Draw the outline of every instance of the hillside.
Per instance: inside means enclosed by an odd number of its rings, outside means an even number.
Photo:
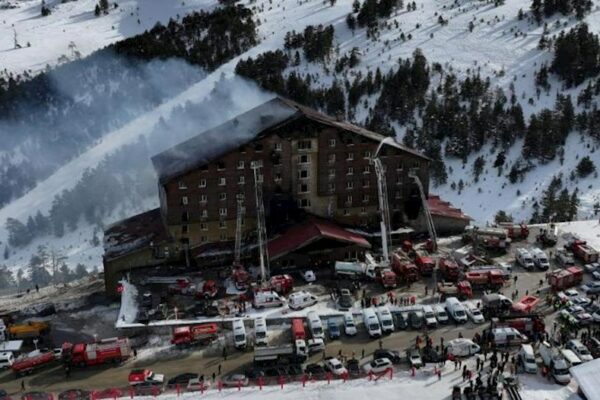
[[[260,70],[251,78],[256,84],[235,78],[238,62],[280,49],[292,60],[280,72],[286,80],[292,75],[305,79],[310,76],[310,90],[323,92],[310,98],[326,111],[332,110],[328,94],[332,85],[338,85],[342,94],[341,109],[349,119],[362,124],[373,124],[373,117],[385,87],[361,94],[355,105],[351,106],[347,97],[351,83],[379,69],[383,76],[400,68],[398,59],[411,59],[416,50],[420,49],[430,72],[422,98],[427,99],[453,75],[458,82],[479,77],[488,87],[479,100],[481,104],[499,98],[499,89],[508,97],[512,94],[521,109],[526,123],[530,116],[555,107],[557,92],[576,100],[586,83],[569,88],[554,74],[550,74],[544,91],[536,85],[536,73],[542,64],[552,62],[553,50],[537,48],[542,35],[551,38],[562,30],[569,30],[580,22],[574,15],[553,14],[538,26],[529,10],[529,2],[510,0],[504,2],[429,0],[398,5],[388,15],[377,17],[374,25],[350,28],[346,19],[353,9],[353,0],[326,2],[315,0],[291,2],[274,0],[248,3],[257,25],[257,44],[209,71],[192,72],[185,88],[169,94],[101,132],[95,140],[22,195],[0,209],[0,240],[4,245],[9,237],[3,222],[10,217],[24,222],[38,211],[46,215],[51,210],[56,196],[75,187],[87,168],[95,168],[124,146],[137,143],[144,136],[148,156],[260,103],[273,94],[261,89]],[[577,188],[580,204],[576,218],[590,218],[600,197],[596,174],[571,179],[570,175],[582,157],[587,156],[600,168],[597,139],[574,128],[568,135],[559,156],[549,159],[535,159],[523,150],[525,135],[512,135],[506,143],[497,144],[491,126],[483,124],[484,139],[480,146],[474,146],[461,158],[442,150],[458,144],[452,125],[435,140],[447,177],[446,182],[432,187],[431,191],[454,203],[481,223],[491,221],[498,210],[504,210],[520,221],[532,217],[534,200],[539,201],[555,175],[563,173],[561,183],[570,193]],[[123,1],[106,15],[94,17],[92,1],[79,1],[52,4],[50,16],[40,17],[38,2],[15,2],[19,7],[0,11],[6,23],[0,26],[0,49],[4,49],[1,67],[13,72],[40,71],[48,63],[54,66],[74,36],[81,39],[74,44],[82,57],[101,47],[141,32],[168,18],[201,8],[212,9],[217,2],[188,1],[177,3]],[[13,269],[25,267],[39,244],[46,244],[69,254],[68,265],[84,262],[88,267],[100,265],[101,248],[81,241],[90,241],[94,231],[121,217],[156,205],[154,180],[148,159],[141,157],[128,163],[126,170],[130,176],[144,176],[140,186],[132,188],[133,198],[119,192],[110,210],[88,220],[81,218],[73,222],[75,227],[58,240],[52,235],[39,236],[25,246],[11,248],[9,258],[1,262]],[[329,53],[310,59],[301,48],[285,48],[286,34],[291,31],[304,32],[308,25],[333,26]],[[422,106],[418,106],[400,121],[390,114],[388,123],[401,140],[411,131],[423,131]],[[598,7],[594,5],[584,18],[593,33],[600,25]],[[14,23],[20,42],[30,41],[33,47],[13,50],[12,28]],[[350,67],[346,65],[336,72],[337,64],[355,49],[358,60]],[[508,175],[513,166],[525,164],[525,170],[512,184]],[[475,160],[481,156],[485,161],[477,183],[473,171]],[[502,168],[492,167],[500,151],[506,151]],[[35,49],[38,39],[52,37],[51,45]],[[286,86],[279,93],[293,97]],[[584,106],[575,104],[575,112],[583,112]],[[392,99],[406,96],[392,91]],[[432,151],[427,141],[425,151]],[[518,17],[520,8],[524,18]]]

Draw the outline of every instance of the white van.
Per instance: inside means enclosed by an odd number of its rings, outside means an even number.
[[[353,315],[351,313],[347,312],[348,313],[344,313],[344,331],[347,336],[353,336],[357,334],[357,330]]]
[[[531,252],[532,257],[535,265],[538,269],[544,271],[548,270],[550,266],[548,257],[545,252],[541,249],[537,248],[533,248]]]
[[[381,306],[377,308],[377,316],[383,333],[392,333],[394,330],[393,318],[391,313],[387,306]]]
[[[373,308],[365,308],[363,311],[363,322],[367,331],[372,338],[376,337],[380,337],[382,333],[379,321]]]
[[[266,319],[263,317],[259,317],[254,320],[255,334],[255,342],[256,346],[268,345],[267,328]]]
[[[450,316],[452,318],[458,323],[467,323],[467,315],[464,307],[456,297],[451,297],[446,299],[445,306],[447,312]]]
[[[446,349],[448,353],[458,357],[467,357],[479,353],[481,350],[480,346],[474,343],[472,340],[464,338],[458,338],[448,341]]]
[[[242,319],[237,319],[232,322],[234,344],[236,349],[245,349],[247,342],[246,331],[244,323]]]
[[[541,342],[538,349],[540,356],[541,356],[545,366],[549,368],[550,372],[557,383],[566,384],[570,383],[571,377],[569,371],[569,365],[561,354],[547,342]]]
[[[433,306],[434,313],[438,323],[442,324],[446,324],[449,322],[447,313],[446,312],[443,306],[438,304],[438,305]]]
[[[308,326],[312,336],[315,340],[316,338],[323,339],[325,337],[323,328],[321,320],[319,316],[316,312],[312,311],[307,314]]]
[[[561,352],[562,355],[567,362],[572,367],[579,365],[583,362],[581,360],[572,350],[566,349],[562,349]]]
[[[288,300],[289,308],[293,310],[298,310],[314,305],[318,302],[317,297],[306,291],[299,291],[289,295]]]
[[[519,264],[520,265],[524,268],[528,270],[532,270],[534,267],[534,261],[532,256],[530,252],[526,249],[522,248],[518,248],[516,251],[516,259]]]
[[[1,352],[0,355],[0,369],[10,368],[14,362],[15,361],[14,356],[12,352]]]
[[[529,373],[536,374],[538,370],[538,368],[533,348],[530,344],[522,344],[518,354],[518,356],[525,369],[525,372]]]
[[[504,327],[500,328],[496,328],[491,330],[493,340],[496,345],[519,345],[525,342],[527,338],[514,328],[510,327]]]
[[[436,316],[433,309],[430,305],[424,305],[422,309],[426,326],[429,328],[436,328],[437,326],[437,321]]]

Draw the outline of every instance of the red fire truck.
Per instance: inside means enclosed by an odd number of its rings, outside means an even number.
[[[576,239],[565,245],[565,249],[572,251],[576,257],[584,263],[591,263],[598,262],[599,256],[597,251],[586,243],[588,242]]]
[[[504,274],[502,270],[496,269],[483,269],[479,270],[472,270],[466,273],[465,276],[466,279],[471,285],[474,289],[491,289],[496,290],[500,288],[504,285]]]
[[[500,225],[506,232],[509,238],[513,240],[520,240],[527,239],[529,235],[529,229],[527,225],[523,224],[501,223]]]
[[[62,345],[62,356],[64,361],[70,365],[83,367],[109,363],[118,363],[130,357],[131,353],[131,346],[128,338],[109,338],[93,343],[80,343],[76,344],[66,343]]]
[[[471,298],[473,295],[471,284],[467,281],[462,281],[457,283],[447,282],[439,282],[437,287],[438,293],[442,296],[442,300],[448,297],[456,297],[462,299]]]
[[[563,270],[556,270],[547,274],[548,281],[551,287],[555,291],[559,291],[576,285],[582,282],[583,276],[583,269],[579,267],[573,266]]]
[[[460,273],[460,269],[458,265],[454,260],[446,258],[441,258],[439,261],[439,268],[443,276],[446,281],[455,282],[459,279]]]
[[[521,333],[529,336],[535,333],[543,333],[545,330],[545,324],[543,319],[544,318],[537,314],[531,314],[527,315],[509,315],[491,319],[491,328],[511,327],[518,330]]]
[[[415,264],[419,269],[421,276],[431,276],[435,267],[435,262],[433,258],[429,256],[426,252],[422,251],[416,251],[415,256]]]
[[[173,331],[171,343],[178,346],[183,346],[199,344],[207,344],[218,338],[217,337],[218,329],[216,323],[210,323],[206,324],[203,324],[191,326],[183,326],[175,327]]]
[[[399,277],[402,281],[407,282],[415,282],[419,278],[418,270],[417,266],[411,262],[411,260],[402,255],[398,253],[394,253],[392,256],[392,268],[397,277]]]
[[[55,355],[53,351],[45,352],[41,352],[37,350],[33,352],[20,357],[16,359],[11,368],[16,375],[18,377],[22,375],[29,374],[36,369],[40,368],[51,363],[56,360]]]
[[[271,289],[276,292],[280,294],[285,294],[289,293],[293,290],[294,284],[293,278],[287,274],[282,275],[275,275],[271,277],[270,282]]]
[[[294,340],[305,340],[306,338],[306,334],[303,320],[300,318],[294,318],[292,321],[292,335]]]
[[[235,286],[237,290],[244,291],[248,289],[250,285],[250,276],[246,270],[242,266],[234,265],[232,273],[232,278],[234,282]]]

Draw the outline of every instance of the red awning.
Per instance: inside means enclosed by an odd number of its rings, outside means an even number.
[[[284,255],[306,246],[314,242],[324,238],[355,245],[366,248],[372,247],[365,238],[355,233],[348,231],[329,221],[319,220],[313,219],[304,224],[295,226],[269,242],[268,247],[269,258],[273,260]]]
[[[462,210],[454,207],[449,202],[442,200],[439,196],[430,194],[427,201],[430,212],[432,215],[450,218],[453,218],[470,221],[472,218],[462,212]]]

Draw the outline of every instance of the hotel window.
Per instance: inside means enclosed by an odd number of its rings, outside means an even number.
[[[300,199],[299,202],[299,206],[302,208],[306,208],[311,206],[311,204],[310,199]]]
[[[245,176],[239,176],[238,179],[238,184],[240,185],[244,185],[245,183]]]
[[[312,145],[312,144],[311,140],[302,140],[298,142],[298,150],[307,150],[311,149]]]
[[[395,198],[397,199],[401,199],[402,197],[401,193],[400,191],[396,191],[395,194]]]
[[[282,181],[282,177],[281,173],[278,172],[274,174],[274,181],[277,183],[281,183]]]
[[[201,242],[207,242],[207,236],[201,236],[200,239]]]
[[[362,188],[369,188],[370,186],[370,181],[368,179],[364,179],[363,182],[362,186],[364,187]]]
[[[179,189],[187,189],[187,186],[185,182],[183,181],[179,181],[178,184]]]
[[[182,225],[181,228],[181,233],[183,234],[187,234],[188,232],[188,226],[186,225]]]
[[[398,163],[397,167],[397,171],[402,171],[404,167],[403,162],[399,162],[401,163]]]
[[[188,205],[188,197],[186,196],[182,196],[181,201],[181,205]]]
[[[219,200],[223,201],[227,199],[227,194],[224,192],[220,193],[219,194]]]
[[[351,206],[352,205],[352,201],[353,201],[352,195],[347,195],[346,200],[346,204],[347,206]]]
[[[420,168],[420,162],[416,161],[413,163],[413,168]]]
[[[346,209],[343,210],[343,215],[346,216],[350,216],[350,210]]]
[[[353,171],[353,167],[348,167],[347,171],[347,175],[353,175],[354,169]]]
[[[346,188],[349,189],[353,189],[354,187],[354,185],[352,181],[347,181],[347,183]]]
[[[308,164],[310,161],[309,155],[304,154],[299,156],[299,164]]]
[[[254,146],[254,151],[257,152],[261,152],[263,149],[263,144],[259,143],[256,143]]]
[[[300,170],[299,171],[299,178],[301,179],[305,179],[309,177],[309,171],[304,169]]]
[[[354,153],[350,152],[348,153],[347,154],[346,160],[348,161],[350,161],[354,160]]]
[[[335,190],[335,183],[331,182],[333,183],[329,183],[329,190],[330,192],[334,192]]]
[[[220,241],[227,241],[227,235],[225,233],[221,233],[220,236]]]
[[[308,193],[309,191],[309,185],[304,183],[299,185],[299,193]]]
[[[363,194],[363,200],[361,200],[365,203],[368,203],[369,201],[369,195],[365,194],[364,196]]]
[[[335,147],[336,145],[336,140],[334,139],[329,139],[329,147]]]
[[[402,180],[402,176],[398,175],[400,176],[397,176],[396,181],[396,185],[401,185],[403,184]]]
[[[186,222],[189,221],[189,213],[187,211],[183,211],[181,216],[182,222]]]
[[[360,213],[362,214],[366,214],[366,209],[365,207],[361,207]]]
[[[200,188],[205,188],[207,186],[207,182],[206,179],[201,179],[199,185]]]
[[[217,170],[221,171],[225,170],[225,163],[223,162],[218,162],[217,165]]]
[[[329,169],[329,177],[331,178],[335,177],[336,173],[335,174],[335,169],[331,168],[333,169]]]
[[[200,203],[206,203],[207,201],[207,195],[203,194],[200,197]]]
[[[275,150],[279,152],[282,151],[282,146],[281,142],[277,142],[276,144],[275,142]]]
[[[367,159],[371,158],[371,151],[368,151],[368,150],[364,152],[364,158],[368,158]]]
[[[205,209],[203,209],[201,213],[201,217],[204,218],[208,218],[208,211]]]
[[[219,221],[219,228],[221,229],[225,229],[227,228],[227,224],[226,221]]]
[[[200,229],[204,231],[208,230],[208,225],[205,223],[201,223],[200,225]]]
[[[241,161],[238,161],[237,165],[237,169],[243,169],[245,168],[245,164],[243,160],[239,160]]]
[[[219,211],[219,215],[222,216],[227,216],[227,208],[220,208]]]
[[[220,177],[219,180],[219,186],[225,186],[226,184],[226,178],[224,177]]]
[[[369,165],[365,165],[363,168],[363,174],[370,174],[370,167]]]
[[[329,154],[328,157],[328,161],[330,164],[334,164],[336,161],[336,155],[334,154]]]

